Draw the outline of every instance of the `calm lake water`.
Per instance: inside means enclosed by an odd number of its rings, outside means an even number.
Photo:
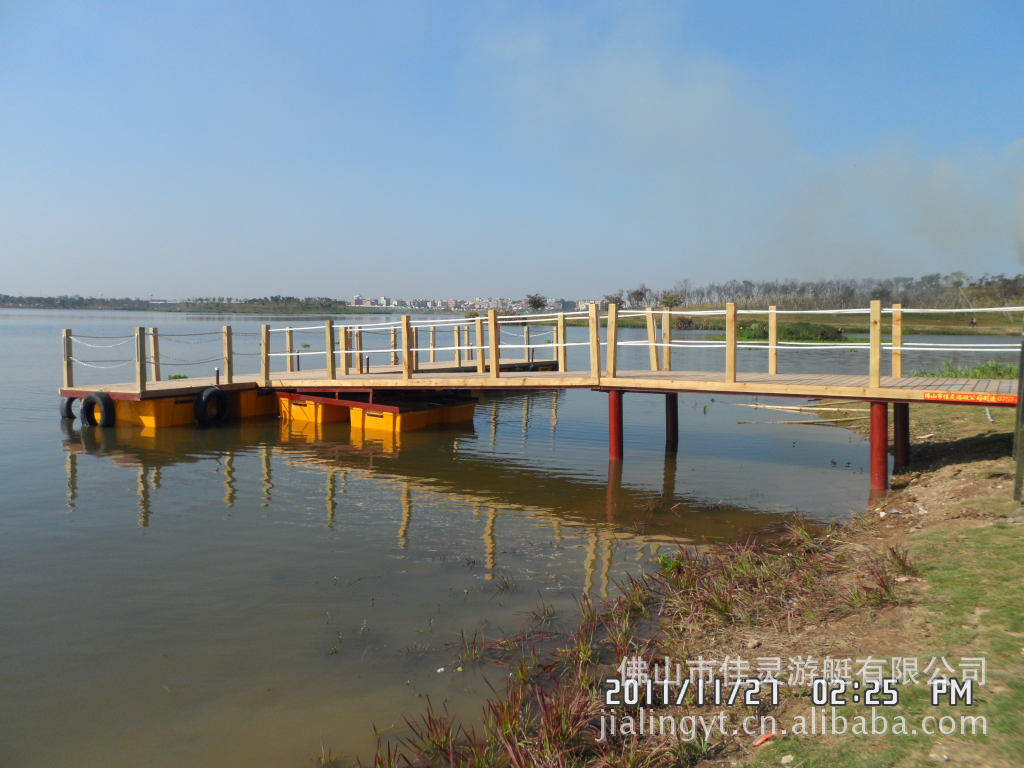
[[[607,470],[606,396],[585,390],[484,396],[472,425],[404,435],[399,446],[351,440],[347,425],[330,425],[317,437],[286,430],[274,419],[213,429],[173,428],[148,437],[133,429],[85,429],[58,419],[60,327],[83,334],[119,335],[136,326],[159,326],[163,333],[214,330],[224,322],[251,333],[264,318],[125,313],[0,310],[0,422],[5,428],[0,479],[0,765],[165,766],[306,766],[323,743],[337,755],[368,754],[373,728],[401,730],[401,713],[420,710],[426,698],[474,714],[487,690],[477,669],[453,670],[460,634],[515,632],[542,599],[570,621],[577,596],[615,594],[615,580],[643,568],[674,542],[741,540],[796,510],[817,521],[841,520],[864,507],[868,494],[866,440],[841,429],[766,423],[795,416],[741,406],[750,399],[680,395],[680,451],[664,454],[663,399],[657,395],[625,395],[625,459],[620,478]],[[866,351],[783,352],[781,370],[867,371]],[[162,340],[162,353],[186,361],[217,355],[202,337],[180,337],[180,349]],[[683,368],[722,369],[722,350],[693,350]],[[625,348],[619,367],[645,367],[647,350]],[[765,351],[740,352],[740,370],[765,367]],[[239,336],[235,347],[252,355],[256,338]],[[904,362],[907,371],[934,362],[923,358]],[[120,376],[92,372],[107,381],[131,378],[126,367]],[[241,358],[240,370],[255,369],[252,356]],[[116,348],[95,353],[116,360]]]

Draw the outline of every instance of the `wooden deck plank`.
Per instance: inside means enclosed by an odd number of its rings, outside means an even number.
[[[401,366],[387,364],[372,366],[368,372],[327,379],[325,369],[270,373],[270,387],[291,389],[334,388],[506,389],[617,388],[640,391],[706,392],[723,394],[829,398],[848,398],[865,400],[952,401],[986,405],[1014,405],[1017,382],[1011,380],[948,379],[933,377],[881,378],[877,388],[869,387],[869,375],[784,373],[773,375],[758,371],[737,373],[737,382],[727,384],[721,371],[621,371],[613,378],[591,376],[589,372],[522,371],[523,361],[511,361],[498,378],[478,373],[475,363],[459,365],[450,362],[423,362],[411,379],[402,378]],[[150,382],[145,393],[140,395],[134,382],[61,389],[61,395],[81,397],[87,392],[99,390],[130,399],[165,397],[194,394],[215,383],[213,376],[192,379]],[[258,387],[260,375],[236,373],[233,385],[221,384],[222,388],[232,390]]]

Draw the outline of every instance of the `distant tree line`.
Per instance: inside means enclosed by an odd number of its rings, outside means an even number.
[[[257,298],[237,299],[230,297],[195,297],[173,302],[133,298],[83,297],[79,295],[50,297],[38,296],[15,296],[0,294],[0,307],[64,309],[85,309],[186,311],[240,313],[341,313],[353,311],[347,301],[325,297],[310,297],[302,298],[278,295]],[[359,312],[365,312],[370,308],[360,308]]]
[[[0,294],[0,307],[38,308],[61,309],[107,309],[130,310],[148,310],[152,307],[150,301],[136,298],[101,298],[63,295],[54,297],[40,296],[15,296]]]
[[[837,309],[866,307],[871,300],[879,300],[885,305],[900,303],[907,307],[964,308],[971,306],[1003,306],[1024,304],[1024,274],[1009,277],[1001,274],[972,278],[961,271],[945,275],[936,273],[917,278],[907,277],[802,281],[794,280],[746,281],[734,280],[697,286],[687,279],[679,280],[671,289],[653,290],[642,284],[636,288],[605,295],[603,301],[633,307],[656,306],[679,306],[693,308],[720,306],[729,301],[736,302],[740,308],[762,308],[773,304],[782,309]]]

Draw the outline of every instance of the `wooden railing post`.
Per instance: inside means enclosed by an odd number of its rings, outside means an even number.
[[[610,303],[608,307],[607,326],[606,376],[613,378],[617,375],[617,352],[618,308],[617,303]]]
[[[530,327],[528,323],[523,326],[524,352],[524,361],[528,363],[531,361],[531,355],[532,351],[530,348]]]
[[[358,353],[358,356],[360,360],[362,359],[363,343],[363,332],[360,326],[356,326],[353,330],[353,350]],[[362,364],[360,361],[360,369],[362,369]]]
[[[778,338],[777,307],[774,305],[769,306],[768,325],[768,336],[769,354],[768,371],[769,375],[776,375],[778,372]]]
[[[261,386],[268,387],[270,382],[270,326],[267,324],[261,324]]]
[[[498,378],[500,374],[500,327],[498,323],[496,310],[492,309],[488,311],[488,333],[490,365],[490,374],[492,378]]]
[[[66,328],[62,330],[63,352],[63,387],[66,389],[74,386],[73,365],[73,346],[72,339],[73,337],[71,328]]]
[[[725,371],[725,379],[727,383],[734,383],[736,379],[737,324],[737,318],[736,305],[733,301],[726,304],[726,348]]]
[[[588,323],[589,339],[590,361],[590,374],[592,378],[599,379],[600,375],[601,352],[600,349],[598,305],[595,303],[590,303],[588,309]]]
[[[902,307],[901,303],[896,303],[892,305],[891,362],[891,375],[895,378],[902,378]]]
[[[646,307],[646,320],[651,371],[657,371],[659,366],[658,361],[659,356],[658,353],[656,324],[652,307]]]
[[[881,300],[872,300],[870,304],[870,325],[869,329],[870,339],[869,366],[869,387],[876,388],[880,386],[881,350]]]
[[[563,373],[567,370],[566,327],[565,314],[561,312],[557,314],[556,323],[556,330],[555,337],[556,353],[558,364],[558,371]]]
[[[295,371],[294,344],[293,331],[291,327],[288,327],[285,332],[286,350],[287,355],[286,360],[287,364],[286,369],[289,373]]]
[[[456,366],[461,367],[462,363],[462,331],[460,325],[456,324],[454,327],[454,345],[456,348],[454,351],[454,358]],[[467,329],[467,338],[468,336],[468,327]]]
[[[224,373],[224,380],[226,384],[233,384],[233,346],[232,327],[225,324],[222,328],[223,351]]]
[[[390,328],[390,349],[391,347],[390,361],[391,365],[398,365],[397,336],[397,328]]]
[[[152,327],[150,330],[151,351],[150,370],[151,381],[160,381],[161,375],[159,345],[159,339],[158,328]]]
[[[413,335],[409,315],[403,315],[401,319],[402,327],[402,370],[403,378],[408,379],[412,377],[413,369],[413,360],[410,351],[412,347],[412,339]]]
[[[339,330],[338,338],[339,352],[341,368],[340,373],[344,376],[348,376],[350,370],[349,349],[349,332],[348,328],[343,326]]]
[[[146,357],[145,328],[138,326],[135,331],[136,363],[136,382],[139,393],[146,392]]]
[[[429,362],[432,363],[436,362],[436,327],[432,325],[429,328]]]
[[[485,358],[483,342],[483,320],[478,315],[474,321],[476,340],[475,338],[474,352],[476,359],[477,373],[485,373]]]
[[[333,320],[327,319],[325,323],[326,379],[331,380],[336,379],[336,369],[335,348],[334,329]]]
[[[671,319],[670,308],[666,308],[662,314],[662,342],[664,346],[662,348],[662,371],[671,371]]]

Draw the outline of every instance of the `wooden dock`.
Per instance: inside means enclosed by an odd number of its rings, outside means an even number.
[[[676,396],[680,391],[732,395],[854,399],[871,402],[873,490],[887,487],[888,404],[893,404],[896,464],[905,464],[909,458],[909,404],[926,402],[1007,407],[1018,405],[1017,381],[1005,380],[903,377],[902,364],[903,345],[901,316],[905,311],[897,304],[883,312],[891,319],[891,343],[882,345],[883,307],[876,301],[863,312],[869,319],[868,366],[862,375],[779,372],[779,352],[794,349],[835,349],[837,345],[785,343],[778,340],[778,315],[787,313],[768,307],[768,343],[738,341],[736,304],[711,312],[675,312],[651,309],[622,312],[612,303],[604,313],[594,304],[585,312],[506,317],[490,311],[487,317],[414,322],[407,315],[392,323],[336,325],[330,319],[318,326],[297,329],[260,326],[258,372],[236,373],[235,334],[230,326],[198,336],[220,336],[221,354],[200,363],[219,363],[216,376],[169,380],[161,376],[161,366],[170,364],[161,355],[159,330],[140,328],[110,344],[93,344],[65,329],[63,339],[63,385],[60,389],[69,416],[71,400],[91,396],[126,404],[151,402],[154,422],[179,423],[184,408],[200,398],[242,397],[234,415],[245,417],[272,413],[266,402],[253,400],[253,394],[294,399],[298,395],[322,406],[315,418],[324,418],[332,406],[402,412],[411,393],[468,393],[475,390],[588,388],[609,393],[609,453],[611,460],[622,460],[622,395],[626,392],[666,394],[666,436],[670,449],[678,441]],[[688,343],[671,339],[674,315],[724,314],[726,340],[702,343],[701,347],[720,347],[724,355],[724,371],[674,370],[672,354],[686,351]],[[75,342],[89,346],[127,346],[132,355],[117,365],[132,365],[133,381],[76,387],[75,364],[90,365],[76,355]],[[767,351],[766,371],[737,371],[737,349],[756,346]],[[649,367],[643,370],[619,370],[618,355],[625,345],[645,347]],[[645,318],[647,340],[620,342],[618,330],[621,316]],[[572,346],[587,347],[587,365],[571,371],[567,351]],[[586,322],[587,341],[567,342],[567,322]],[[294,333],[317,333],[319,349],[295,348]],[[363,346],[365,332],[387,337],[386,346]],[[883,348],[891,352],[891,370],[882,375]],[[535,335],[552,334],[552,340],[531,344],[531,327]],[[301,370],[302,360],[318,357],[319,367]],[[283,350],[274,351],[273,335],[284,335]],[[437,343],[438,334],[452,334],[452,344]],[[410,429],[433,422],[407,420]],[[171,403],[177,404],[179,416],[159,416],[171,413]],[[158,414],[156,401],[169,403]]]
[[[273,389],[311,391],[355,389],[431,389],[450,390],[579,388],[659,393],[674,392],[702,392],[739,395],[874,400],[889,402],[941,402],[957,404],[996,406],[1016,406],[1016,381],[1010,380],[940,378],[905,378],[881,377],[878,386],[872,386],[868,375],[738,373],[734,382],[723,382],[721,373],[701,371],[622,371],[614,377],[544,371],[517,370],[512,364],[504,363],[500,378],[465,370],[424,370],[411,381],[386,369],[369,374],[327,379],[323,370],[273,374],[265,384],[259,374],[236,375],[232,383],[216,382],[212,376],[176,381],[150,382],[142,392],[133,382],[83,387],[61,387],[61,397],[83,397],[93,391],[107,392],[115,399],[139,400],[183,396],[216,385],[226,390],[256,389],[264,386]]]

